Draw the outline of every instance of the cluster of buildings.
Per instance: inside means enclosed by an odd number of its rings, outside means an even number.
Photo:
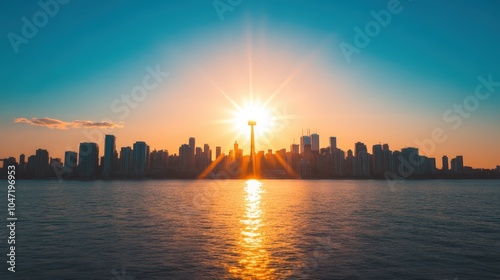
[[[267,152],[259,151],[255,153],[255,170],[249,171],[252,160],[249,155],[244,155],[237,141],[227,155],[223,153],[221,147],[216,147],[214,156],[208,143],[198,148],[194,137],[189,138],[188,143],[180,145],[178,154],[171,154],[166,150],[151,150],[149,145],[142,141],[137,141],[131,146],[116,149],[116,137],[112,135],[105,135],[103,156],[99,157],[99,144],[87,142],[80,143],[79,151],[66,151],[63,159],[49,157],[49,151],[39,148],[35,154],[26,158],[24,154],[20,155],[19,162],[14,157],[3,159],[3,167],[6,171],[8,165],[15,165],[19,178],[38,178],[55,177],[84,179],[103,178],[208,178],[212,177],[241,178],[252,176],[268,178],[384,178],[388,179],[409,178],[436,178],[440,176],[452,176],[472,171],[472,167],[465,167],[462,156],[457,156],[450,161],[447,156],[442,156],[442,169],[436,169],[436,159],[420,155],[418,148],[410,147],[392,151],[386,143],[373,145],[370,152],[363,142],[354,143],[354,149],[345,151],[337,147],[336,137],[329,137],[329,147],[320,148],[319,134],[314,133],[300,136],[300,144],[292,144],[289,151],[283,149],[273,152],[270,148]],[[500,167],[492,171],[500,174]]]

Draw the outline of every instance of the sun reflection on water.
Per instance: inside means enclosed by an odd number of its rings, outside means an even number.
[[[230,268],[230,272],[235,276],[242,279],[274,279],[273,274],[275,270],[269,268],[270,257],[264,246],[265,234],[262,228],[265,224],[263,221],[263,211],[261,208],[261,203],[262,183],[257,180],[247,180],[245,188],[245,194],[246,210],[242,220],[240,220],[241,224],[241,232],[240,239],[238,243],[238,252],[240,255],[239,266]]]

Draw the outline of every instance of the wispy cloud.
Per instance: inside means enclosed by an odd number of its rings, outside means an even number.
[[[16,123],[24,123],[35,126],[43,126],[52,129],[59,129],[82,128],[121,128],[124,126],[121,124],[119,124],[108,121],[100,121],[80,120],[76,120],[68,122],[56,119],[46,117],[44,118],[33,118],[29,119],[25,118],[17,118],[13,121]]]

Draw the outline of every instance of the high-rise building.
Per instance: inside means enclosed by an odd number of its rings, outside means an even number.
[[[194,154],[192,154],[191,149],[191,148],[188,144],[184,144],[180,146],[179,151],[179,162],[178,169],[181,171],[188,171],[190,167],[191,158],[195,159],[194,158]]]
[[[37,149],[36,152],[36,167],[35,176],[39,177],[43,177],[47,175],[49,170],[49,155],[47,150],[41,149]]]
[[[305,151],[305,145],[311,145],[311,140],[310,136],[304,136],[304,135],[300,137],[300,154],[303,155],[304,155]]]
[[[114,165],[115,162],[114,159],[116,151],[116,137],[113,135],[105,135],[105,139],[104,156],[102,165],[103,167],[103,172],[102,172],[104,177],[109,177],[112,175],[116,168]]]
[[[291,153],[295,155],[299,154],[300,152],[299,144],[291,144],[290,149]]]
[[[96,177],[98,172],[99,150],[98,145],[95,143],[83,142],[85,143],[80,143],[79,154],[78,172],[80,177],[87,177],[89,178]]]
[[[355,157],[355,175],[357,176],[361,176],[365,177],[370,176],[370,156],[366,151],[360,150],[362,151],[358,151],[357,155]]]
[[[336,137],[332,137],[334,136],[330,137],[330,152],[333,156],[334,151],[337,149],[337,144]]]
[[[20,169],[19,173],[24,174],[26,166],[25,155],[23,154],[20,155],[19,168]]]
[[[28,157],[28,160],[26,166],[26,171],[28,176],[33,177],[31,176],[36,176],[37,160],[36,155],[32,155]]]
[[[384,155],[382,147],[382,145],[378,144],[377,145],[373,145],[372,149],[373,159],[372,165],[373,171],[373,175],[381,175],[384,171]]]
[[[77,152],[71,151],[67,151],[65,152],[64,163],[64,174],[76,175],[77,167],[77,160],[78,162]]]
[[[221,153],[221,147],[220,146],[216,146],[216,159],[218,159],[220,157]]]
[[[405,148],[401,149],[401,159],[400,166],[398,170],[403,177],[407,177],[418,174],[421,174],[421,167],[424,162],[420,157],[418,148],[410,147]]]
[[[448,157],[446,155],[442,157],[442,171],[444,172],[449,171],[449,167],[448,162],[449,164]]]
[[[196,146],[195,138],[194,137],[190,137],[189,140],[189,146],[191,150],[191,152],[193,155],[194,158]]]
[[[456,166],[457,164],[456,169],[458,170],[455,170],[459,172],[463,171],[464,164],[463,161],[463,156],[459,155],[460,156],[456,156],[455,161],[456,159]]]
[[[357,157],[360,152],[364,152],[368,153],[367,148],[365,144],[361,142],[356,142],[355,145],[354,157]]]
[[[149,146],[144,142],[142,141],[138,141],[134,143],[133,148],[133,175],[136,177],[143,177],[147,174],[149,162]]]
[[[212,159],[212,150],[211,150],[209,145],[208,144],[204,144],[203,153],[205,161],[204,163],[204,167],[207,167],[210,163]]]
[[[314,133],[310,135],[311,141],[311,151],[314,153],[319,153],[320,148],[319,135],[316,133]]]
[[[395,172],[394,159],[392,151],[389,149],[389,145],[384,143],[383,148],[384,167],[384,172]]]
[[[120,161],[119,159],[120,165],[120,172],[121,176],[128,177],[132,175],[133,163],[133,151],[131,147],[122,147],[120,151]]]
[[[196,144],[195,139],[194,137],[190,137],[188,142],[189,144],[190,152],[190,156],[188,157],[188,161],[189,160],[187,169],[191,171],[193,171],[195,168],[195,158]]]
[[[332,153],[332,175],[335,176],[343,176],[343,170],[344,160],[345,154],[343,150],[335,148]]]

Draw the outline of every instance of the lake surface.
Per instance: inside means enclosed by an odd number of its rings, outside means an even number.
[[[500,180],[422,181],[405,181],[391,187],[384,181],[328,181],[264,180],[260,182],[239,180],[187,181],[148,180],[144,181],[17,181],[16,273],[7,272],[6,228],[0,238],[3,258],[0,279],[7,279],[290,279],[500,279]],[[7,201],[1,203],[6,218]]]

